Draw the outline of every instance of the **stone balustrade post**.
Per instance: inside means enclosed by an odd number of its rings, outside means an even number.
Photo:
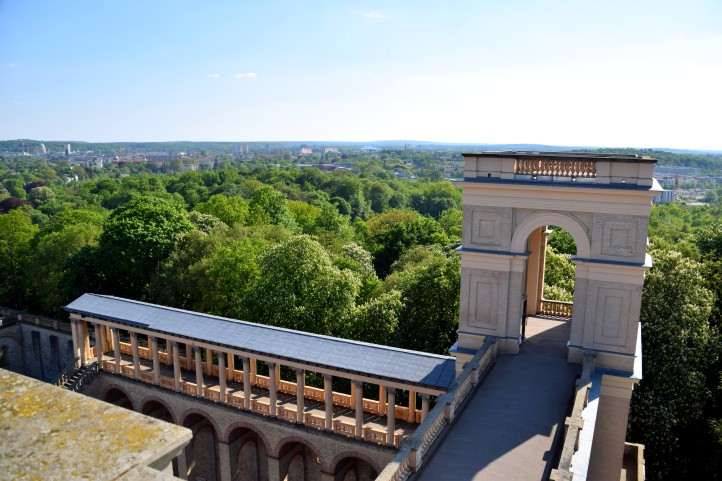
[[[364,416],[363,409],[363,392],[362,383],[359,381],[352,381],[354,388],[355,397],[354,398],[355,424],[355,435],[358,439],[363,437],[363,420]]]
[[[324,396],[325,418],[325,422],[324,426],[326,430],[333,430],[333,403],[332,380],[332,375],[328,374],[324,374]]]
[[[136,380],[140,377],[140,364],[138,350],[138,346],[137,333],[133,331],[130,331],[131,346],[133,365],[133,375]]]
[[[178,343],[174,341],[171,344],[172,355],[174,375],[174,386],[176,391],[179,392],[181,391],[181,368],[179,356],[179,347]]]
[[[251,383],[250,360],[246,356],[243,360],[243,377],[244,399],[244,406],[246,410],[251,410]]]
[[[102,368],[102,364],[104,351],[104,327],[100,324],[95,324],[95,343],[96,355],[98,363],[100,368]]]
[[[202,398],[203,394],[204,381],[201,351],[200,347],[194,347],[193,350],[195,361],[196,374],[197,396]]]
[[[275,363],[268,363],[269,375],[269,411],[271,416],[275,417],[277,414],[277,384],[278,380]]]
[[[219,399],[221,403],[226,403],[227,379],[226,380],[227,373],[225,364],[226,358],[223,352],[218,352],[218,360],[219,382]]]
[[[305,385],[305,370],[298,368],[296,370],[297,396],[296,394],[297,402],[297,422],[301,424],[305,422],[304,411],[304,403],[305,399],[304,395]]]
[[[121,372],[121,360],[120,339],[119,332],[118,328],[112,328],[111,331],[113,339],[113,345],[115,361],[115,372],[120,375]]]
[[[153,381],[155,385],[160,385],[160,361],[158,349],[158,341],[157,337],[151,337],[151,349],[153,369]]]
[[[395,426],[395,388],[387,388],[387,405],[386,409],[387,421],[387,445],[392,446],[394,445]]]

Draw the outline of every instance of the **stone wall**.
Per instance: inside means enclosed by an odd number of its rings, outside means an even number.
[[[202,437],[213,433],[216,451],[213,455],[214,445],[207,439],[200,444],[192,442],[187,453],[188,459],[194,455],[193,450],[205,456],[211,455],[216,461],[215,468],[204,468],[205,472],[217,471],[216,481],[229,481],[242,478],[242,472],[254,472],[250,479],[276,481],[281,479],[330,481],[335,479],[344,480],[350,471],[354,476],[369,477],[370,472],[379,473],[394,456],[395,450],[312,428],[292,424],[178,393],[111,374],[102,372],[86,389],[85,394],[104,400],[109,392],[122,392],[130,401],[134,410],[142,412],[149,410],[148,406],[162,406],[170,415],[172,422],[189,427]],[[179,471],[193,464],[193,459],[179,461]],[[247,439],[258,439],[258,444],[246,444]],[[200,460],[199,464],[207,466],[208,460]],[[264,454],[265,459],[259,456],[259,452]]]

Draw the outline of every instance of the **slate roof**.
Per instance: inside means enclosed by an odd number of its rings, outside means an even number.
[[[388,380],[446,391],[453,382],[455,374],[455,361],[453,357],[420,352],[326,336],[237,320],[105,295],[85,293],[64,307],[66,311],[159,332],[202,341],[254,353],[271,355],[277,358],[296,361],[358,374],[363,374]]]

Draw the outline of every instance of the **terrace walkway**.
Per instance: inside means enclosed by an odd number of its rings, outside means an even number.
[[[563,423],[578,372],[578,366],[567,363],[565,343],[569,336],[569,322],[535,318],[530,318],[527,327],[527,339],[518,355],[502,355],[455,422],[435,453],[415,479],[422,481],[480,481],[493,480],[516,481],[540,481],[548,475],[552,445],[557,429],[563,429]]]

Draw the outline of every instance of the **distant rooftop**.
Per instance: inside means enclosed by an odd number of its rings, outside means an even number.
[[[81,296],[64,308],[69,312],[185,338],[198,340],[230,348],[323,367],[446,391],[453,382],[455,373],[455,359],[452,357],[326,336],[237,320],[110,296],[87,293]]]
[[[148,467],[181,449],[191,440],[192,434],[189,429],[159,420],[36,380],[0,368],[0,430],[2,437],[0,456],[0,478],[18,481],[53,480],[142,481],[176,479]]]
[[[571,152],[567,151],[561,152],[511,151],[486,151],[477,153],[463,153],[462,156],[467,157],[483,157],[506,158],[536,158],[557,159],[580,160],[600,160],[616,162],[655,163],[657,159],[650,156],[642,156],[634,154],[597,153],[585,152]]]

